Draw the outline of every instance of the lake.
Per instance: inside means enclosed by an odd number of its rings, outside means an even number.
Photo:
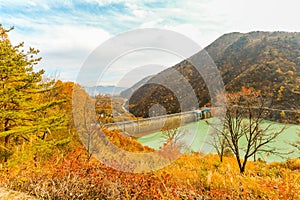
[[[287,125],[275,122],[268,121],[264,121],[262,126],[266,126],[272,123],[270,131],[274,131],[282,129],[282,127],[286,126],[286,128],[282,134],[278,136],[274,142],[270,144],[271,147],[275,147],[282,152],[286,153],[283,158],[279,156],[262,154],[256,156],[268,162],[277,161],[283,161],[288,158],[295,158],[300,156],[300,152],[297,152],[295,148],[290,145],[290,144],[300,139],[298,136],[297,132],[300,133],[300,125],[296,125],[288,124]],[[180,131],[184,133],[182,140],[187,146],[188,151],[194,151],[208,153],[216,151],[209,144],[210,138],[210,133],[214,129],[206,123],[205,120],[200,120],[200,121],[188,124],[179,128]],[[157,133],[150,134],[137,139],[141,144],[157,149],[163,146],[165,140],[162,136],[162,132],[155,132]],[[293,153],[287,154],[287,152],[292,152],[290,151],[294,151]],[[211,121],[212,119],[208,119]]]

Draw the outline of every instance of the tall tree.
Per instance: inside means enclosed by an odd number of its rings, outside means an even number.
[[[40,52],[30,47],[27,52],[23,50],[24,42],[16,46],[13,46],[8,38],[8,34],[13,28],[7,30],[0,24],[0,109],[0,159],[7,161],[8,157],[12,154],[12,149],[15,144],[19,144],[28,141],[32,142],[40,139],[45,140],[45,133],[63,126],[65,119],[60,115],[54,112],[52,108],[65,101],[63,100],[49,99],[46,93],[52,90],[53,82],[43,81],[42,77],[44,70],[34,72],[34,67],[42,59],[36,56]]]
[[[241,92],[227,95],[227,111],[225,116],[220,120],[223,126],[218,126],[214,125],[218,139],[214,141],[222,141],[221,144],[225,144],[231,150],[235,157],[241,173],[244,173],[249,158],[254,157],[259,153],[265,153],[280,154],[279,150],[269,145],[275,141],[278,136],[284,131],[285,127],[279,130],[271,130],[272,124],[263,125],[264,119],[266,119],[268,115],[267,101],[263,99],[259,92],[252,89],[243,88]],[[219,143],[214,143],[219,149],[221,148]]]

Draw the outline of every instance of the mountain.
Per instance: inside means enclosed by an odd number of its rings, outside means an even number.
[[[125,87],[109,86],[93,86],[91,87],[84,87],[85,91],[91,96],[95,96],[98,94],[117,95],[121,95],[120,94],[122,91],[128,89]]]
[[[135,91],[138,89],[150,80],[154,75],[149,75],[151,76],[148,76],[144,78],[143,79],[136,83],[131,87],[122,91],[120,94],[123,98],[129,98],[134,92]]]
[[[167,113],[174,113],[192,109],[192,105],[180,106],[179,102],[183,102],[185,97],[188,101],[192,96],[183,86],[184,82],[178,78],[180,73],[188,83],[197,97],[197,100],[200,107],[211,102],[207,86],[203,78],[210,79],[211,82],[217,81],[214,74],[210,69],[211,63],[207,57],[208,54],[217,67],[220,73],[224,83],[226,91],[231,92],[240,91],[242,87],[252,87],[257,90],[260,90],[264,96],[272,101],[272,108],[276,109],[293,110],[299,110],[300,100],[300,33],[274,32],[261,32],[260,31],[247,33],[231,33],[223,35],[203,50],[197,53],[187,60],[185,60],[176,65],[161,72],[153,77],[145,84],[133,93],[129,101],[129,110],[136,116],[148,117],[148,111],[154,104],[159,104],[165,108]],[[195,67],[188,60],[198,64],[206,72],[200,75]]]

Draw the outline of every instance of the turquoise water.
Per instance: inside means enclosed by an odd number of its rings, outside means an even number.
[[[297,133],[300,133],[300,125],[287,125],[269,121],[265,121],[261,126],[264,127],[272,123],[272,125],[269,131],[276,131],[280,130],[285,126],[287,127],[282,134],[278,136],[274,142],[268,145],[272,148],[275,147],[277,151],[283,152],[283,155],[270,155],[264,153],[256,156],[269,162],[274,161],[283,161],[290,158],[300,157],[300,152],[297,152],[295,148],[289,144],[300,140]],[[180,132],[183,132],[183,136],[182,140],[186,145],[188,151],[193,151],[202,152],[206,153],[215,152],[210,143],[209,133],[214,129],[203,120],[198,121],[200,122],[191,123],[187,125],[180,127]],[[163,146],[165,140],[162,135],[162,132],[157,132],[140,138],[139,137],[138,141],[145,146],[151,147],[155,149],[158,149]],[[214,119],[209,119],[210,122]]]
[[[205,140],[208,132],[209,126],[204,122],[206,121],[201,120],[201,121],[193,123],[180,127],[180,132],[183,132],[184,136],[182,139],[190,148],[190,150],[195,151],[200,151],[202,145],[205,145]],[[164,145],[165,140],[162,135],[162,132],[157,132],[152,134],[144,136],[137,140],[145,146],[148,146],[154,148],[154,149],[158,149]]]

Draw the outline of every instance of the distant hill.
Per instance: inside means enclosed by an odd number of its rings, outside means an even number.
[[[149,75],[151,76],[148,76],[144,78],[135,84],[131,87],[122,91],[120,94],[123,98],[129,98],[133,93],[135,91],[138,89],[150,80],[154,75]]]
[[[94,96],[98,94],[102,94],[115,95],[120,95],[120,94],[122,91],[128,89],[125,87],[109,86],[94,86],[92,87],[84,87],[84,88],[86,91],[90,96]]]
[[[273,108],[292,110],[300,110],[300,33],[274,32],[251,32],[249,33],[232,33],[223,35],[204,49],[210,56],[215,63],[222,77],[227,91],[232,92],[241,90],[242,86],[251,87],[261,91],[265,97],[270,99],[273,103]],[[159,104],[164,106],[168,113],[181,112],[180,107],[175,94],[167,88],[149,81],[147,83],[134,92],[129,101],[129,110],[136,116],[148,117],[148,111],[151,106],[155,104]],[[199,106],[202,106],[210,102],[210,97],[206,85],[196,69],[188,61],[184,60],[178,64],[154,76],[151,80],[155,79],[176,87],[176,93],[179,94],[179,98],[190,98],[189,94],[185,94],[185,91],[181,91],[180,83],[174,72],[175,71],[182,74],[192,87],[197,97]],[[204,51],[201,51],[191,57],[194,63],[203,60]],[[191,107],[187,107],[182,111],[191,109]]]

